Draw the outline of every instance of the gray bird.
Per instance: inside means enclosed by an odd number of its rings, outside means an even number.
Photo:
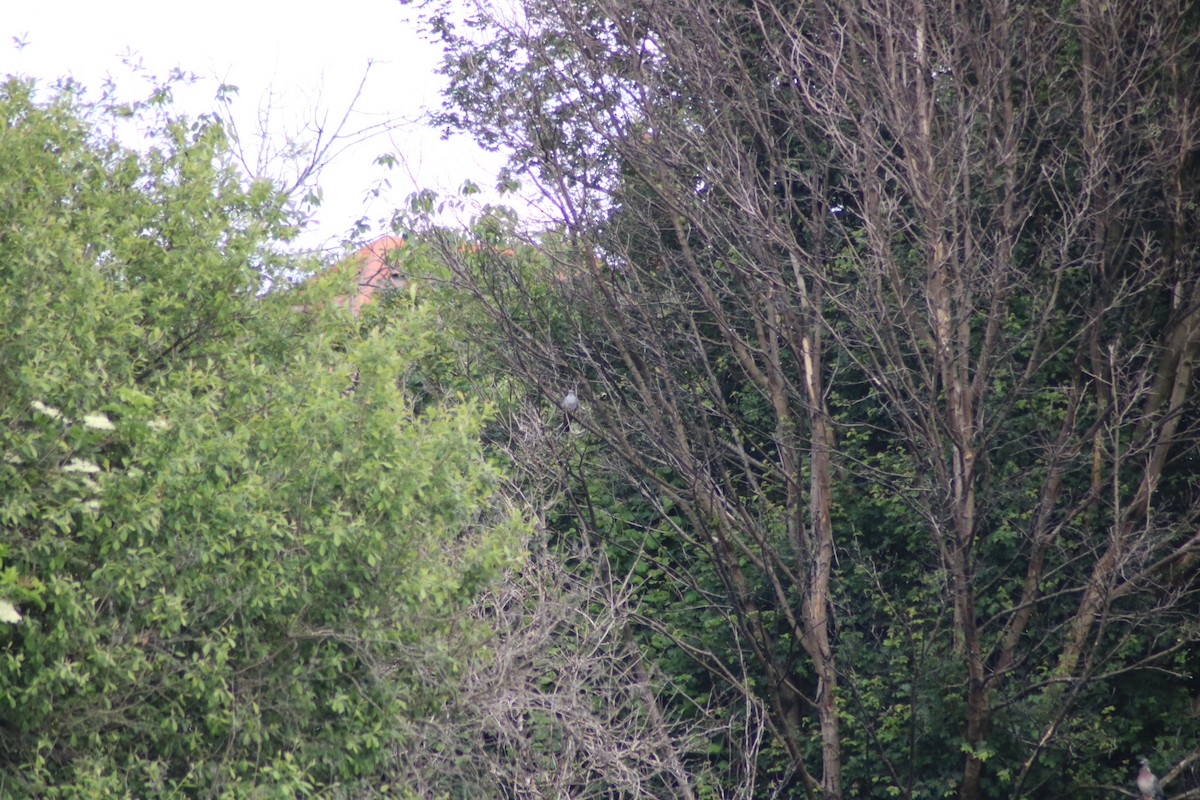
[[[1151,770],[1147,758],[1143,757],[1139,759],[1141,766],[1137,778],[1137,786],[1140,793],[1144,800],[1163,800],[1163,794],[1157,778]]]
[[[561,400],[560,405],[564,412],[564,416],[561,424],[564,432],[569,433],[577,433],[578,431],[573,424],[573,415],[579,406],[579,400],[574,390],[570,390]]]

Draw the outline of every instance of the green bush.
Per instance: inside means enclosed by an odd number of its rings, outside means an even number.
[[[497,476],[482,458],[478,437],[487,409],[446,396],[417,410],[403,389],[406,372],[437,332],[430,313],[417,307],[364,334],[339,308],[302,314],[261,289],[284,265],[270,245],[290,231],[285,199],[271,185],[244,182],[228,165],[225,134],[214,120],[175,120],[158,104],[120,107],[87,101],[75,86],[38,101],[32,81],[12,80],[0,87],[0,531],[0,596],[24,617],[0,628],[0,795],[7,797],[265,797],[387,795],[388,755],[405,746],[404,721],[437,706],[444,688],[428,676],[450,674],[461,653],[463,610],[490,578],[518,558],[524,523],[500,508]],[[97,132],[140,122],[149,138],[136,153]]]

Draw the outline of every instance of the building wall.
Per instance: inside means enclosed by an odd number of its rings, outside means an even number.
[[[407,282],[394,263],[394,258],[389,259],[389,254],[403,246],[405,241],[403,236],[381,236],[363,247],[346,261],[357,264],[356,294],[349,299],[351,311],[356,315],[360,313],[362,306],[369,302],[376,290],[398,290],[407,287]]]

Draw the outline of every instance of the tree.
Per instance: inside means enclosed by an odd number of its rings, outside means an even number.
[[[558,424],[547,425],[536,400],[528,397],[491,350],[499,331],[451,281],[426,237],[414,237],[398,255],[398,265],[414,292],[395,292],[364,308],[366,324],[388,319],[418,298],[435,308],[441,334],[417,369],[406,376],[406,385],[417,399],[450,392],[495,398],[499,409],[484,435],[491,458],[505,468],[508,495],[519,498],[537,523],[528,558],[474,604],[469,635],[482,657],[458,664],[436,681],[453,687],[440,711],[410,723],[417,746],[402,753],[394,770],[398,780],[423,797],[603,798],[628,797],[695,798],[721,783],[718,777],[688,772],[687,759],[706,750],[720,720],[667,708],[681,692],[673,676],[664,674],[632,631],[638,604],[626,588],[613,581],[606,550],[597,540],[567,538],[550,522],[572,516],[579,499],[566,490],[574,454],[558,435]],[[487,261],[490,246],[445,232],[465,254]]]
[[[695,595],[696,618],[718,606],[734,646],[727,652],[700,642],[695,629],[647,619],[713,678],[765,704],[777,742],[811,794],[928,796],[955,786],[960,798],[1070,791],[1071,785],[1113,783],[1129,763],[1102,754],[1157,745],[1182,765],[1194,761],[1194,722],[1164,709],[1185,706],[1196,638],[1194,453],[1198,430],[1192,371],[1200,344],[1200,283],[1194,230],[1200,197],[1196,11],[1179,4],[875,2],[547,2],[525,2],[511,19],[478,8],[466,35],[432,11],[449,48],[446,122],[508,149],[559,209],[557,235],[540,237],[540,259],[520,265],[497,249],[482,267],[451,247],[445,256],[506,335],[498,352],[546,401],[577,390],[576,422],[605,446],[595,464],[623,477],[656,513],[642,535],[671,543],[669,573]],[[1130,721],[1106,711],[1105,692],[1126,692],[1150,669],[1172,674]]]
[[[294,312],[287,293],[263,294],[264,281],[297,264],[272,248],[290,230],[284,195],[264,181],[242,183],[230,164],[222,128],[214,119],[174,119],[159,92],[149,103],[124,106],[89,101],[70,83],[39,102],[32,81],[10,79],[0,93],[0,311],[0,560],[0,593],[24,618],[0,631],[0,786],[5,797],[183,797],[404,796],[407,787],[388,784],[397,749],[408,746],[406,722],[442,706],[449,685],[431,680],[473,657],[467,609],[501,571],[517,563],[528,527],[499,495],[500,475],[483,457],[479,436],[488,408],[450,395],[424,397],[418,411],[403,381],[435,345],[436,314],[419,308],[368,328],[331,303],[309,315]],[[134,153],[98,133],[125,118],[145,126],[149,145]]]

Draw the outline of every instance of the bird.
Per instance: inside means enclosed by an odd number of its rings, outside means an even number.
[[[561,424],[564,432],[569,433],[574,433],[572,414],[579,408],[579,400],[574,390],[569,390],[560,402],[560,406],[564,412],[564,417]]]
[[[1157,778],[1151,770],[1147,758],[1143,757],[1139,759],[1141,766],[1137,778],[1137,786],[1143,800],[1163,800],[1163,794]]]

